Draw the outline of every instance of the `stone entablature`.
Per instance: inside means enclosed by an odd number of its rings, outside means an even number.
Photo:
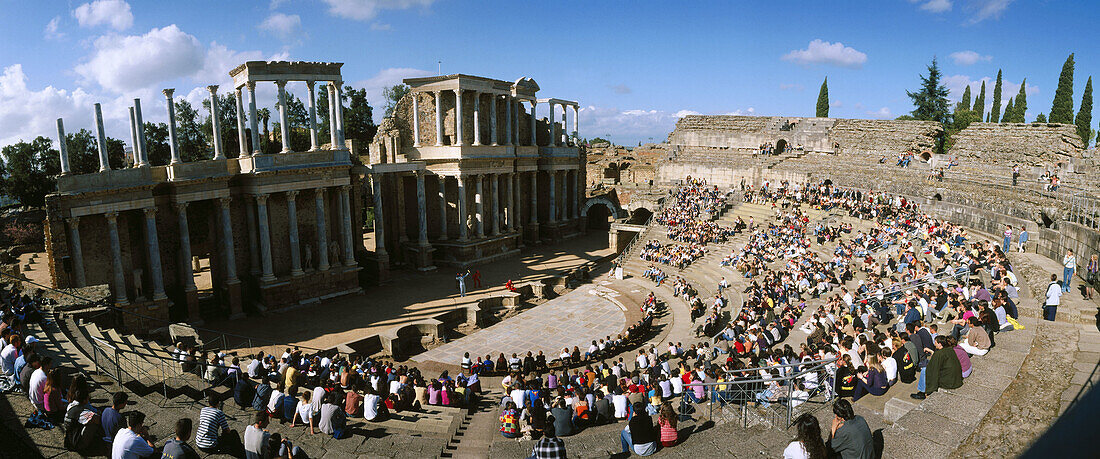
[[[1021,166],[1040,166],[1053,167],[1059,164],[1082,159],[1083,146],[1074,124],[1027,123],[971,123],[967,128],[954,135],[954,144],[948,153],[961,158],[970,158],[989,164],[1007,165],[1018,162]]]

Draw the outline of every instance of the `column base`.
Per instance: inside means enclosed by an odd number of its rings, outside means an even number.
[[[405,246],[407,252],[412,252],[412,257],[414,265],[418,271],[429,271],[437,268],[433,265],[433,258],[432,253],[436,250],[429,244],[425,242],[412,245],[412,244]]]
[[[388,254],[384,251],[376,253],[377,261],[378,276],[377,281],[378,285],[384,285],[390,281],[390,266]]]
[[[523,228],[524,240],[529,244],[538,244],[540,241],[540,223],[530,223]]]
[[[239,280],[234,280],[225,284],[226,297],[229,303],[230,313],[229,320],[235,320],[245,317],[242,307],[242,299],[241,284]]]
[[[203,321],[200,313],[198,292],[196,287],[191,287],[184,291],[184,298],[187,308],[188,318],[187,322],[194,325],[200,325]]]
[[[291,276],[294,277],[300,277],[304,275],[304,271],[303,270],[299,268],[300,269],[295,269],[291,271]]]

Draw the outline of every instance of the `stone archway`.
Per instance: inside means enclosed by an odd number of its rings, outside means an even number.
[[[778,139],[775,144],[775,154],[780,154],[784,153],[787,148],[789,147],[789,143],[784,139]]]
[[[609,211],[609,215],[617,219],[627,217],[627,213],[618,203],[613,201],[606,196],[601,195],[588,198],[581,207],[580,212],[580,216],[587,219],[589,210],[595,205],[599,204],[604,206]]]
[[[586,221],[587,229],[592,230],[605,231],[610,229],[611,222],[613,219],[613,211],[603,203],[594,203],[589,208],[586,217]]]

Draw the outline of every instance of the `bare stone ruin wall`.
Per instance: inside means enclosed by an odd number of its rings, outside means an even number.
[[[942,129],[938,123],[929,121],[841,119],[831,129],[829,135],[831,141],[839,144],[841,154],[894,155],[907,151],[917,153],[934,151],[936,146],[936,138],[942,135]]]
[[[1064,163],[1081,157],[1082,143],[1073,124],[1024,123],[973,123],[966,128],[953,136],[954,144],[950,149],[949,153],[962,159],[969,158],[971,163],[1008,165],[1017,162],[1022,166],[1053,166],[1060,162]]]

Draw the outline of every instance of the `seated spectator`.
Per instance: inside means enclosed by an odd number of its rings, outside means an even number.
[[[65,438],[64,443],[67,450],[76,452],[82,455],[89,455],[92,451],[94,445],[102,444],[102,436],[101,417],[90,404],[90,391],[85,387],[79,387],[70,394],[71,401],[65,416],[64,423]]]
[[[961,364],[953,349],[947,346],[948,336],[936,336],[934,342],[935,350],[932,355],[918,382],[918,392],[910,396],[915,399],[921,400],[925,399],[927,394],[936,392],[940,387],[948,389],[955,389],[962,386],[962,373]]]
[[[550,425],[544,432],[544,436],[538,440],[532,450],[531,458],[538,459],[558,459],[567,457],[564,441],[556,436],[553,425]]]
[[[207,405],[200,410],[198,426],[196,436],[196,446],[206,454],[225,454],[241,456],[241,441],[238,434],[229,428],[225,415],[220,408],[221,405],[213,392],[207,395]]]
[[[126,427],[118,430],[112,442],[111,457],[117,459],[142,458],[151,457],[155,450],[153,444],[149,439],[148,431],[144,423],[145,415],[137,411],[127,412],[126,421]]]
[[[271,434],[263,448],[261,455],[263,458],[282,459],[306,458],[308,457],[300,447],[293,445],[290,441],[285,439],[278,433]]]
[[[828,444],[834,456],[844,458],[873,458],[874,450],[873,438],[869,426],[861,416],[855,415],[850,402],[842,399],[835,402],[833,408],[834,417]]]
[[[356,417],[364,414],[364,396],[358,392],[368,386],[373,393],[373,386],[359,382],[350,386],[345,396],[344,410],[348,417]]]
[[[550,416],[552,416],[552,423],[556,433],[560,436],[567,436],[572,435],[576,432],[577,428],[573,420],[573,412],[567,406],[565,400],[559,398],[554,405],[550,412]]]
[[[679,437],[677,429],[677,424],[678,416],[672,406],[667,401],[661,404],[659,413],[658,422],[660,430],[660,445],[665,448],[674,446],[679,442]]]
[[[322,398],[323,402],[320,409],[319,415],[318,426],[322,433],[330,435],[335,439],[339,439],[346,438],[347,434],[346,423],[346,416],[342,408],[336,404],[335,394],[331,392],[323,393]]]
[[[193,424],[191,419],[187,418],[182,418],[177,421],[175,428],[175,437],[167,441],[162,449],[161,459],[198,459],[200,455],[187,443],[191,436]],[[254,456],[247,456],[248,459],[259,459],[258,455]],[[256,413],[262,416],[266,419],[263,413]]]
[[[506,438],[514,439],[518,437],[519,427],[518,415],[515,403],[509,400],[506,405],[499,418],[501,423],[500,432]]]
[[[262,459],[262,450],[271,434],[265,429],[268,425],[268,418],[263,412],[258,412],[253,415],[252,423],[246,427],[244,438],[245,459]]]
[[[866,360],[867,368],[862,374],[858,376],[856,385],[852,397],[853,401],[858,401],[863,395],[868,394],[879,396],[884,395],[889,387],[886,372],[880,364],[877,355],[868,355]]]
[[[66,405],[63,401],[61,383],[61,374],[59,369],[53,367],[48,375],[42,389],[42,396],[44,404],[44,412],[46,416],[53,424],[58,425],[62,423],[66,410]]]
[[[116,432],[125,426],[125,421],[121,415],[121,411],[126,405],[128,401],[128,394],[120,391],[112,395],[112,405],[104,409],[101,416],[101,422],[104,433],[104,439],[109,440],[113,440]]]
[[[959,346],[963,348],[968,354],[979,356],[984,356],[989,350],[991,343],[988,332],[983,326],[979,319],[973,316],[969,318],[970,328],[964,340],[959,341]]]
[[[268,375],[264,372],[258,376],[259,382],[255,388],[255,393],[251,405],[253,409],[261,412],[265,410],[273,392],[273,390],[270,385]]]
[[[797,435],[795,440],[788,444],[783,453],[784,459],[825,459],[827,456],[827,452],[821,436],[821,432],[817,418],[809,413],[804,413],[794,420],[796,428]]]
[[[640,456],[648,456],[654,454],[657,450],[659,436],[653,424],[652,419],[645,411],[645,402],[638,402],[633,405],[633,414],[627,426],[621,433],[621,439],[622,453],[627,454],[632,452]]]
[[[300,420],[304,425],[308,425],[311,435],[315,433],[315,414],[312,408],[311,401],[312,391],[306,390],[302,395],[296,406],[291,422],[291,427],[296,427],[296,422]]]

